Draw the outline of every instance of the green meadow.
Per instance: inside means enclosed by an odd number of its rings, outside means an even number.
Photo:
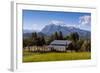
[[[34,52],[36,53],[33,52],[23,51],[23,61],[24,63],[29,62],[36,62],[49,61],[59,61],[72,60],[84,60],[91,59],[91,53],[89,52],[54,52],[42,53],[38,53]]]

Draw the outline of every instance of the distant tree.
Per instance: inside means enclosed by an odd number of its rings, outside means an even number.
[[[49,45],[55,38],[53,34],[52,34],[47,41],[47,43],[45,44]]]
[[[42,46],[46,44],[44,36],[41,36],[37,38],[37,46]]]
[[[26,38],[28,39],[23,39],[23,48],[28,47],[29,51],[30,51],[31,48],[29,47],[33,45],[32,40],[31,38]]]
[[[79,40],[79,36],[77,32],[74,32],[70,34],[71,39],[75,42],[77,42]]]
[[[63,40],[63,35],[61,31],[59,31],[59,37],[58,35],[59,39],[59,40]]]
[[[36,41],[36,46],[42,46],[41,43],[42,45],[41,38],[40,37],[36,37],[38,38],[34,41]]]
[[[77,32],[74,32],[72,33],[68,36],[65,37],[66,40],[72,40],[72,43],[70,49],[71,47],[71,51],[72,50],[78,51],[79,49],[78,43],[79,39],[79,36]]]
[[[69,44],[67,49],[76,51],[77,53],[79,49],[79,48],[77,43],[73,42],[70,44]]]
[[[44,36],[42,36],[41,39],[42,45],[45,45],[46,44]]]
[[[23,39],[23,48],[25,48],[28,44],[27,39]]]
[[[57,32],[55,32],[54,35],[54,39],[57,40],[59,39],[59,36]]]
[[[71,40],[71,36],[69,35],[63,38],[66,40]]]
[[[86,51],[90,52],[91,50],[91,41],[89,40],[87,40],[87,46]]]
[[[37,39],[37,37],[38,37],[36,32],[33,32],[32,35],[32,39]]]
[[[85,40],[84,43],[83,43],[81,48],[80,51],[86,51],[90,52],[91,50],[91,42],[89,40]]]
[[[73,50],[74,48],[73,44],[71,44],[73,43],[69,44],[67,49],[69,50]]]
[[[80,51],[81,48],[83,43],[85,42],[83,41],[85,40],[81,39],[79,40],[78,40],[76,44],[77,44],[77,51]]]
[[[89,40],[88,44],[88,48],[86,48],[90,51],[88,52],[91,52],[91,40]]]
[[[40,36],[35,32],[33,33],[32,34],[32,40],[34,45],[37,46],[43,46],[45,44],[45,40],[44,36]]]

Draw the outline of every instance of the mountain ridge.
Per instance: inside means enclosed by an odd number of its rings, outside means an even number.
[[[52,25],[47,25],[40,31],[43,33],[49,35],[54,34],[52,33],[61,31],[64,36],[66,36],[73,32],[77,32],[80,36],[84,36],[88,35],[89,36],[90,35],[90,31],[84,30],[78,28],[72,27],[63,26],[51,24]]]
[[[90,36],[91,34],[91,32],[86,30],[84,30],[74,27],[70,26],[70,27],[58,25],[52,24],[48,24],[50,25],[46,25],[40,32],[34,31],[28,32],[27,31],[26,36],[31,35],[28,33],[37,32],[38,34],[38,35],[51,36],[53,33],[61,31],[63,35],[63,36],[67,36],[71,33],[76,32],[78,33],[80,37],[84,37],[88,38],[92,37]],[[24,34],[25,36],[25,33]]]

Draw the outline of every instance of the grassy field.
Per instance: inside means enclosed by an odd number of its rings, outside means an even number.
[[[68,52],[70,53],[66,52],[60,53],[55,52],[43,53],[36,53],[25,51],[23,53],[23,62],[36,62],[49,61],[60,61],[64,60],[62,61],[67,60],[82,60],[91,59],[91,53],[89,52]]]

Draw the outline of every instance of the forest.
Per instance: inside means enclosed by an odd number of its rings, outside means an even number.
[[[70,44],[68,49],[71,50],[75,50],[77,52],[81,52],[79,51],[84,52],[85,51],[90,52],[91,50],[91,39],[83,38],[81,38],[77,32],[70,33],[68,36],[63,36],[62,32],[61,31],[53,33],[51,36],[38,35],[38,33],[36,32],[31,33],[32,35],[32,36],[27,38],[23,38],[23,48],[24,50],[26,46],[30,51],[30,48],[33,46],[39,47],[48,46],[52,41],[57,40],[68,40],[72,41],[72,44]]]

